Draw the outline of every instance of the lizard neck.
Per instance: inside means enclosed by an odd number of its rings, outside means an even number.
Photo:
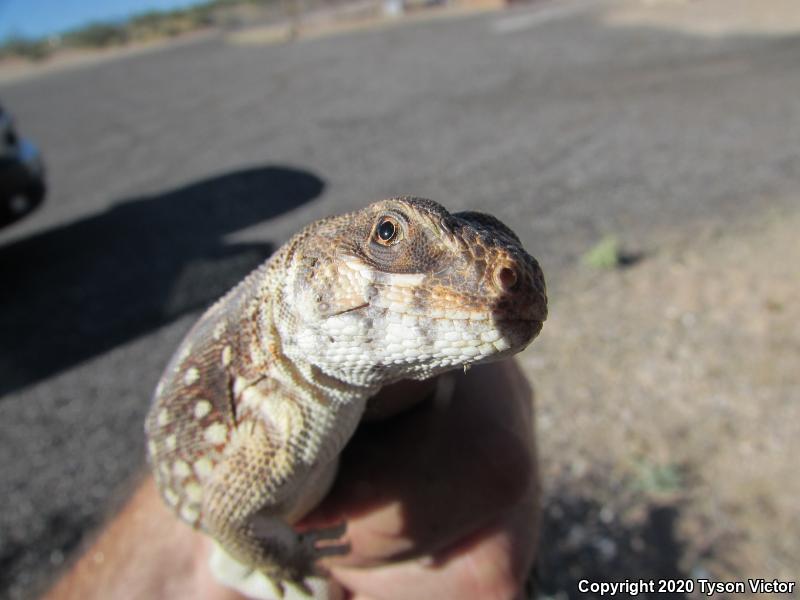
[[[283,397],[294,403],[302,417],[300,426],[294,434],[301,461],[310,466],[327,463],[338,456],[355,431],[363,416],[368,398],[375,394],[378,388],[353,386],[337,380],[325,374],[314,365],[279,355],[275,359],[272,377]]]
[[[298,249],[302,240],[294,239],[270,260],[264,281],[269,283],[269,287],[262,290],[259,297],[268,299],[260,305],[257,321],[259,345],[266,349],[273,377],[289,391],[295,390],[304,397],[300,401],[309,400],[331,408],[348,402],[364,400],[375,393],[381,385],[359,382],[345,381],[331,372],[326,372],[308,359],[308,354],[296,343],[303,318],[303,307],[298,301],[295,278],[310,262],[317,263],[309,254]],[[287,277],[272,276],[274,268],[287,273]]]
[[[367,399],[376,393],[380,386],[362,386],[350,384],[325,373],[319,368],[301,356],[292,356],[286,351],[289,344],[284,344],[283,335],[275,319],[288,318],[286,314],[281,315],[274,307],[286,305],[281,303],[280,291],[273,291],[270,301],[263,303],[259,323],[260,346],[267,349],[262,371],[274,393],[295,407],[302,417],[298,420],[299,426],[293,434],[303,462],[309,465],[325,463],[336,457],[352,435],[361,419],[365,409]]]

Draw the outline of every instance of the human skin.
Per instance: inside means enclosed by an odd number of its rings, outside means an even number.
[[[364,426],[345,449],[336,485],[321,506],[297,525],[301,529],[347,521],[348,554],[326,559],[321,565],[350,600],[459,599],[522,599],[521,588],[534,560],[538,528],[538,481],[536,476],[532,392],[515,362],[511,360],[472,368],[465,375],[454,373],[455,388],[449,397],[430,400],[392,418]],[[161,501],[151,477],[146,477],[125,507],[45,598],[49,600],[110,598],[127,599],[197,598],[201,600],[234,600],[243,596],[215,582],[208,569],[209,539],[178,521]],[[408,397],[426,398],[432,392],[431,382],[402,382],[382,391],[374,403],[404,403]]]

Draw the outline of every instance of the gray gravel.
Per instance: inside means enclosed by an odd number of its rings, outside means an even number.
[[[39,142],[49,166],[50,195],[37,214],[0,232],[0,493],[0,597],[29,598],[104,514],[114,490],[142,466],[142,419],[161,367],[198,312],[309,220],[401,192],[435,198],[453,209],[474,208],[492,211],[511,224],[542,263],[554,289],[583,252],[609,231],[645,254],[672,240],[689,237],[708,223],[747,218],[767,206],[790,203],[800,184],[800,38],[757,36],[702,38],[651,28],[612,28],[601,24],[592,3],[546,15],[539,6],[270,46],[236,46],[215,38],[0,86],[0,97],[26,134]]]

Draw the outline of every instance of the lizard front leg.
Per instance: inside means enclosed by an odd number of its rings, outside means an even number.
[[[336,462],[314,469],[308,468],[299,461],[295,442],[271,428],[269,420],[245,419],[232,431],[221,460],[205,485],[202,508],[202,526],[218,543],[227,554],[245,567],[261,573],[271,581],[281,596],[286,581],[308,592],[304,579],[317,573],[316,561],[325,556],[347,552],[346,544],[319,546],[317,542],[339,539],[344,532],[344,524],[334,528],[297,533],[288,522],[302,516],[302,507],[311,508],[326,493],[335,473]]]

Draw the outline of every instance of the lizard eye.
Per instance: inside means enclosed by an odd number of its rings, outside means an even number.
[[[397,220],[392,217],[386,216],[382,216],[378,222],[375,231],[376,242],[385,246],[390,246],[401,240],[401,228]]]

